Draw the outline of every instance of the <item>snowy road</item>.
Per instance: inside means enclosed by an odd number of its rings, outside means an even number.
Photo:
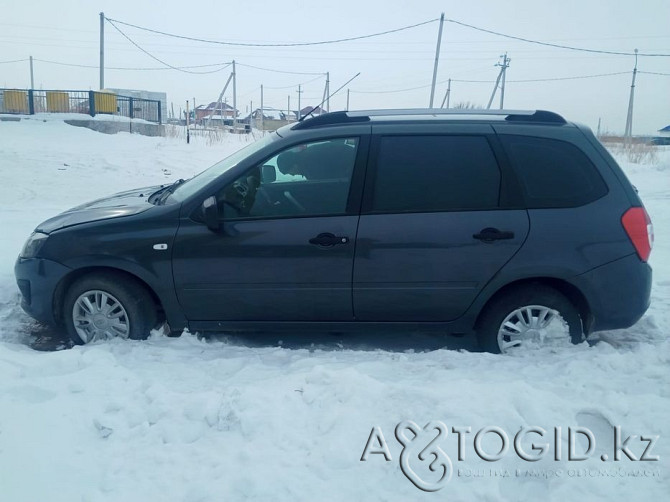
[[[105,194],[190,176],[246,144],[247,137],[233,135],[219,145],[122,134],[108,136],[53,121],[0,122],[0,213],[3,219],[0,246],[0,501],[48,501],[395,500],[439,499],[444,500],[665,500],[670,490],[670,312],[670,150],[661,151],[656,165],[622,164],[644,200],[655,225],[656,242],[651,261],[655,273],[651,309],[633,329],[601,334],[599,343],[509,357],[462,351],[438,338],[371,335],[364,337],[213,337],[203,340],[187,333],[176,339],[156,335],[146,342],[114,341],[54,352],[39,352],[29,348],[39,330],[20,309],[12,268],[20,247],[35,225],[55,213]],[[400,470],[401,445],[394,436],[395,425],[404,420],[444,422],[449,427],[471,427],[464,441],[464,459],[459,461],[457,435],[451,432],[441,446],[453,462],[453,477],[436,496],[418,490]],[[499,462],[487,462],[475,456],[473,435],[487,426],[497,426],[512,440],[521,427],[538,426],[550,432],[543,440],[530,436],[523,445],[549,443],[549,454],[536,463],[521,460],[512,446]],[[613,426],[621,426],[622,436],[659,436],[651,453],[659,461],[614,461]],[[588,427],[596,441],[595,454],[586,461],[568,461],[567,428]],[[373,426],[384,434],[392,461],[375,453],[360,461]],[[635,437],[628,444],[636,459],[641,457],[646,444]],[[561,460],[555,461],[555,427],[561,427]],[[482,448],[495,453],[501,447],[494,434]],[[431,474],[417,460],[416,469],[428,478]],[[579,452],[586,450],[580,437]]]

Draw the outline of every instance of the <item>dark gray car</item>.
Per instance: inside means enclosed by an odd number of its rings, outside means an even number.
[[[647,263],[653,240],[651,223],[641,201],[618,165],[586,127],[571,123],[551,112],[494,111],[455,113],[442,110],[383,110],[331,113],[281,128],[188,181],[123,193],[70,210],[39,225],[22,250],[15,269],[24,309],[36,319],[65,325],[73,341],[80,344],[113,336],[141,339],[160,321],[166,320],[173,330],[340,330],[377,328],[420,329],[460,335],[476,334],[483,348],[498,353],[539,344],[578,343],[592,331],[630,327],[644,314],[650,301],[651,269]]]

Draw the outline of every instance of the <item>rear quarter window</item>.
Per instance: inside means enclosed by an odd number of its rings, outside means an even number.
[[[578,147],[568,142],[545,138],[510,135],[501,135],[500,138],[504,148],[520,181],[524,194],[527,208],[556,208],[581,206],[603,197],[608,191],[607,186],[593,163]]]

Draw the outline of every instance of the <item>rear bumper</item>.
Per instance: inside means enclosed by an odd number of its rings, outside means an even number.
[[[637,322],[649,307],[652,281],[652,268],[646,263],[642,262],[636,254],[633,254],[599,267],[573,278],[572,282],[584,293],[593,316],[593,322],[590,332],[597,331],[628,328]]]
[[[50,323],[55,323],[54,310],[54,296],[58,283],[72,270],[60,264],[49,260],[37,258],[26,259],[19,257],[16,262],[14,270],[17,283],[21,292],[21,306],[26,313],[37,320]]]

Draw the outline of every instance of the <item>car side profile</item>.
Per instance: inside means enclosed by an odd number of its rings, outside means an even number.
[[[482,349],[498,353],[546,344],[580,343],[590,332],[631,327],[650,305],[651,269],[647,263],[653,242],[653,227],[638,195],[616,162],[588,129],[547,111],[466,111],[420,109],[335,112],[290,124],[262,138],[191,179],[170,185],[129,191],[74,208],[40,224],[27,241],[14,267],[24,310],[38,320],[63,325],[76,345],[113,337],[143,339],[159,322],[166,321],[173,331],[306,329],[336,331],[376,328],[431,331],[477,337]]]

